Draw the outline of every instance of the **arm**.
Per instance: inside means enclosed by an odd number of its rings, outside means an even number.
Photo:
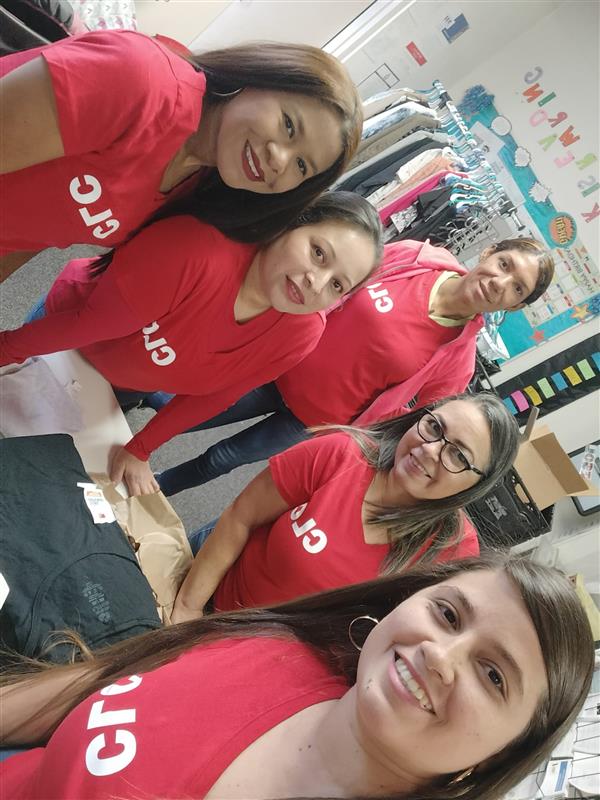
[[[64,156],[64,149],[59,127],[54,95],[49,70],[43,57],[39,56],[15,69],[0,79],[0,107],[2,111],[0,118],[0,175]]]
[[[192,395],[177,395],[158,412],[143,429],[136,434],[124,447],[118,449],[112,457],[109,472],[111,480],[116,483],[124,480],[131,495],[152,494],[160,489],[147,462],[152,452],[173,437],[206,420],[210,419],[230,406],[249,389],[234,387],[209,395],[200,396]]]
[[[140,329],[148,322],[135,313],[122,295],[114,278],[114,272],[110,270],[101,276],[82,307],[56,313],[24,325],[14,331],[4,331],[0,333],[0,366],[23,361],[28,357],[86,346],[95,342],[122,337]]]
[[[141,330],[150,321],[160,318],[177,305],[189,284],[185,282],[186,265],[189,258],[193,258],[193,264],[200,270],[203,263],[196,254],[200,246],[195,223],[186,217],[176,217],[158,222],[146,227],[125,244],[115,250],[111,264],[103,274],[85,286],[89,293],[79,307],[59,312],[25,325],[16,330],[0,333],[0,366],[24,360],[30,356],[83,347],[97,342],[120,338]],[[70,262],[75,274],[81,267],[82,263]],[[173,240],[179,243],[179,250],[173,251]],[[208,237],[207,250],[212,240]],[[169,269],[165,269],[165,262],[169,263]]]
[[[186,577],[178,593],[172,615],[172,622],[179,622],[201,616],[204,607],[229,569],[240,555],[253,529],[275,520],[290,507],[278,492],[269,467],[256,476],[236,499],[223,513],[218,521],[214,531],[206,541],[196,556],[190,571]]]

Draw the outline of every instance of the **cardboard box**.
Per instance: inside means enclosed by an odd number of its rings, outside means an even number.
[[[543,510],[565,496],[594,495],[599,493],[598,488],[581,476],[567,454],[563,449],[554,435],[547,426],[541,425],[534,427],[529,439],[522,442],[514,465],[522,481],[538,508]]]

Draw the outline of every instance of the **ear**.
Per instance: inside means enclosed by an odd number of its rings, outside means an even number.
[[[509,308],[510,309],[505,309],[506,313],[508,313],[523,309],[527,306],[527,302],[523,302],[519,304]]]

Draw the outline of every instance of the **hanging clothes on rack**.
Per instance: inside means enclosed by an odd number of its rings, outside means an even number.
[[[446,169],[426,178],[419,183],[411,186],[408,190],[380,209],[379,214],[383,224],[387,223],[390,218],[393,214],[406,209],[421,195],[438,186],[442,180],[446,176],[458,174]]]
[[[433,149],[411,160],[398,171],[392,181],[366,198],[379,210],[405,194],[433,175],[440,173],[452,174],[456,171],[465,169],[464,163],[449,147],[437,151]],[[455,173],[459,175],[467,175],[464,171]]]
[[[360,148],[365,147],[369,140],[373,141],[388,132],[390,132],[399,126],[404,126],[407,122],[416,117],[427,117],[437,121],[437,116],[435,111],[429,108],[427,104],[416,103],[411,101],[399,104],[365,121],[363,125],[362,138]]]
[[[387,147],[405,136],[418,130],[422,130],[426,132],[435,130],[440,127],[439,121],[433,117],[418,114],[382,134],[376,141],[366,142],[365,146],[361,146],[351,165],[356,166],[384,151]]]
[[[411,100],[422,104],[428,106],[428,95],[425,93],[406,88],[394,88],[378,93],[363,101],[363,111],[364,119],[367,120],[376,115],[398,104]]]
[[[514,206],[474,137],[441,83],[435,81],[424,102],[425,94],[415,92],[419,97],[407,99],[411,93],[403,89],[383,93],[365,101],[368,114],[359,151],[349,171],[338,180],[334,188],[358,192],[376,207],[384,225],[384,239],[388,242],[407,238],[421,240],[428,238],[451,249],[455,255],[475,247],[480,250],[498,240],[500,230],[503,238],[525,229]]]
[[[365,196],[394,179],[397,170],[417,155],[430,149],[436,149],[448,145],[450,139],[445,133],[419,130],[392,145],[384,151],[344,174],[334,186],[336,190],[353,191]]]

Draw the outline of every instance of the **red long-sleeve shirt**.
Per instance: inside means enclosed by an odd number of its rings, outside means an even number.
[[[177,395],[127,444],[127,450],[142,460],[173,436],[221,412],[254,387],[270,382],[302,359],[314,348],[324,330],[325,320],[323,313],[304,315],[283,314],[271,308],[241,325],[234,318],[234,305],[240,286],[256,252],[256,246],[233,242],[211,227],[185,215],[154,223],[116,251],[109,269],[97,279],[91,279],[88,259],[70,262],[56,280],[46,300],[47,317],[0,334],[0,364],[11,363],[35,355],[75,348],[115,387],[152,392],[160,389]]]

